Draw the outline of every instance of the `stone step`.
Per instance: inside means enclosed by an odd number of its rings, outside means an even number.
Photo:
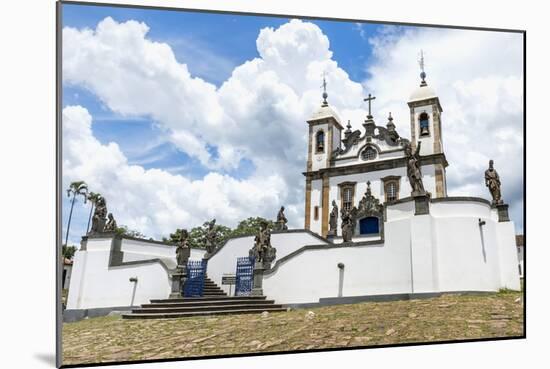
[[[197,312],[188,312],[166,313],[141,313],[123,314],[121,318],[128,319],[147,319],[170,318],[192,317],[196,316],[215,315],[240,314],[251,314],[253,313],[260,314],[265,311],[273,313],[274,312],[283,312],[287,310],[284,308],[268,308],[256,309],[248,308],[250,309],[228,310],[209,310]]]
[[[261,309],[266,310],[264,309],[282,308],[282,305],[276,304],[270,303],[272,304],[237,304],[231,305],[197,306],[173,307],[164,307],[146,308],[142,308],[132,309],[132,314],[157,314],[187,312],[202,312],[215,310],[218,311],[232,311],[239,310],[252,309],[256,310]]]
[[[150,300],[150,303],[165,303],[163,302],[172,303],[179,302],[200,301],[223,300],[239,299],[252,300],[265,300],[267,296],[210,296],[206,297],[190,297],[171,299],[154,299]]]
[[[176,303],[168,302],[158,303],[142,304],[141,307],[144,308],[177,307],[196,306],[210,306],[231,305],[242,304],[253,305],[270,304],[274,304],[274,300],[248,299],[218,299],[214,300],[200,301],[196,301],[174,302]]]

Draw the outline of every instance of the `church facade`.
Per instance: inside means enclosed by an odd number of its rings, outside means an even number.
[[[209,244],[207,253],[201,249],[188,250],[189,263],[201,263],[201,271],[227,295],[236,294],[223,280],[229,276],[248,279],[247,293],[266,296],[282,305],[298,307],[366,301],[381,298],[413,298],[420,296],[472,291],[495,292],[505,288],[517,290],[521,288],[516,247],[514,223],[508,218],[508,205],[504,203],[500,190],[500,179],[491,161],[484,175],[492,200],[476,197],[447,195],[446,180],[447,163],[442,137],[442,108],[438,97],[427,84],[422,72],[422,82],[407,102],[410,109],[410,140],[399,135],[390,114],[385,125],[377,125],[371,113],[372,96],[368,96],[369,108],[362,129],[352,131],[349,121],[345,129],[338,116],[328,103],[325,90],[321,106],[307,122],[309,126],[308,154],[305,175],[305,229],[287,229],[282,206],[278,218],[284,225],[272,230],[262,228],[259,234],[234,237],[219,245]],[[89,313],[104,314],[112,309],[127,309],[158,299],[165,299],[181,293],[181,262],[173,244],[121,236],[104,230],[84,236],[81,248],[76,253],[64,319],[78,319]],[[239,267],[239,260],[249,263],[247,271]]]
[[[363,124],[363,129],[352,131],[349,120],[345,130],[338,115],[328,104],[326,90],[323,95],[324,100],[321,106],[307,121],[309,128],[308,152],[305,176],[305,228],[324,237],[332,237],[336,243],[341,239],[341,210],[346,211],[358,206],[370,182],[370,193],[382,203],[391,204],[412,194],[407,174],[407,147],[413,152],[418,152],[423,185],[431,198],[442,198],[447,196],[446,179],[446,169],[448,165],[443,148],[442,131],[442,108],[438,97],[423,77],[420,86],[412,93],[408,103],[410,110],[410,141],[398,134],[390,112],[385,125],[377,125],[371,113],[371,101],[376,98],[370,95],[365,99],[369,104],[369,111]],[[379,225],[369,216],[357,220],[354,232],[354,239],[369,239],[380,237],[382,219]],[[339,214],[336,226],[337,232],[331,232],[329,214],[333,211]]]

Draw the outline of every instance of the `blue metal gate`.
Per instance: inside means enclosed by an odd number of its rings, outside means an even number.
[[[253,284],[254,257],[239,257],[237,259],[235,293],[236,296],[249,296],[251,293]]]
[[[201,297],[203,294],[203,290],[206,271],[207,264],[207,260],[188,260],[187,267],[187,279],[183,288],[183,293],[184,297]]]

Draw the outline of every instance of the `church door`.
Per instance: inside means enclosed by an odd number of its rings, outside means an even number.
[[[376,217],[368,217],[361,219],[359,222],[359,230],[361,235],[368,234],[378,234],[379,232],[379,219]]]

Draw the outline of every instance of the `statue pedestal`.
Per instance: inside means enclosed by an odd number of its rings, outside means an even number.
[[[171,287],[171,292],[169,298],[172,299],[183,298],[182,293],[183,285],[185,282],[186,273],[183,266],[178,266],[175,271],[170,275],[172,283]]]
[[[268,267],[267,267],[263,264],[259,262],[256,262],[254,266],[253,277],[253,287],[251,293],[252,296],[263,296],[263,288],[262,290],[263,278],[264,270],[270,268]]]
[[[414,198],[415,204],[415,215],[422,215],[429,214],[429,206],[430,194],[426,192],[417,192],[413,191],[410,195]]]
[[[508,211],[509,204],[500,203],[500,204],[493,205],[497,208],[498,216],[498,221],[501,222],[506,222],[510,221]]]

